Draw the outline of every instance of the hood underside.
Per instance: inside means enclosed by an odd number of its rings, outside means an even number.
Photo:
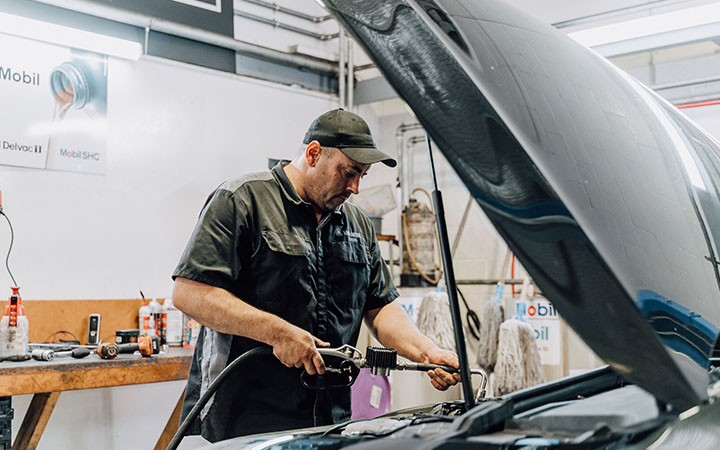
[[[504,239],[560,314],[594,351],[630,382],[637,383],[661,400],[683,410],[707,400],[709,358],[718,338],[720,303],[716,233],[720,236],[719,145],[678,111],[606,61],[554,29],[499,1],[414,0],[324,0],[324,4],[359,42],[413,111]]]

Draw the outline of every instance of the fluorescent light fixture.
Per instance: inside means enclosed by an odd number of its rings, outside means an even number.
[[[0,13],[0,33],[8,34],[64,46],[132,60],[138,60],[142,54],[143,49],[140,43],[117,38],[64,26],[4,13]]]
[[[675,11],[627,21],[569,33],[568,36],[588,47],[595,47],[616,42],[624,41],[706,25],[720,22],[720,2],[707,5]]]

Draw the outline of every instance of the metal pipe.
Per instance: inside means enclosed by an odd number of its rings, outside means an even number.
[[[312,37],[321,41],[327,41],[338,37],[338,33],[328,34],[324,34],[318,33],[294,26],[283,23],[276,20],[239,10],[234,10],[235,17],[236,16],[255,21],[300,34]]]
[[[303,19],[307,20],[314,23],[320,23],[333,18],[334,17],[330,15],[320,16],[314,16],[302,12],[278,5],[274,3],[268,2],[261,0],[241,0],[248,3],[268,8],[273,10],[279,12],[294,16]]]
[[[339,50],[338,73],[338,79],[339,85],[338,89],[339,105],[340,108],[346,108],[346,74],[345,69],[346,61],[345,63],[346,41],[346,34],[342,26],[339,31]]]
[[[495,285],[501,281],[500,279],[458,279],[456,284],[469,285]],[[519,285],[523,283],[523,279],[514,278],[510,279],[503,280],[502,279],[503,283],[509,285]]]
[[[367,64],[356,66],[355,70],[358,71],[362,71],[375,68],[377,67],[376,65],[372,63],[369,63]]]
[[[402,214],[403,208],[407,203],[406,195],[408,191],[406,188],[406,177],[405,173],[406,169],[404,147],[403,145],[405,132],[423,128],[419,123],[406,124],[402,123],[396,130],[396,150],[398,161],[397,186],[398,194],[398,209],[400,213],[397,217],[397,237],[400,255],[399,258],[400,273],[402,273],[403,267],[403,249],[402,226]]]
[[[333,76],[337,74],[337,68],[335,63],[283,52],[237,40],[232,37],[161,19],[156,18],[143,14],[122,9],[111,5],[98,3],[91,0],[34,0],[40,3],[46,4],[69,10],[139,27],[228,49],[233,50],[240,54],[284,65],[306,69],[318,73]]]
[[[596,22],[603,20],[645,11],[649,10],[653,8],[663,7],[679,3],[683,3],[688,0],[656,0],[638,5],[631,6],[603,12],[564,21],[553,24],[551,25],[559,29]]]
[[[396,129],[397,149],[398,157],[401,164],[399,172],[399,184],[402,190],[400,211],[404,205],[408,203],[410,190],[407,187],[407,162],[405,156],[405,150],[403,145],[404,141],[404,134],[409,131],[417,130],[421,130],[422,126],[418,123],[411,124],[402,124]]]
[[[472,194],[470,194],[463,215],[452,245],[451,251],[451,255],[455,254],[466,224],[472,204],[474,200]]]
[[[655,91],[666,90],[677,88],[687,87],[694,86],[716,82],[720,82],[720,76],[714,76],[702,78],[689,80],[650,86],[651,89]]]
[[[351,37],[347,35],[347,50],[348,59],[347,78],[348,82],[347,86],[348,108],[351,112],[354,105],[354,75],[355,71],[353,57],[353,41]]]
[[[423,136],[413,136],[408,139],[407,144],[407,150],[406,154],[407,158],[408,174],[407,180],[409,189],[406,191],[410,192],[414,189],[415,185],[414,178],[415,178],[414,161],[414,154],[412,151],[412,147],[417,144],[426,142],[426,138]],[[409,194],[408,195],[408,202],[409,200]]]
[[[700,107],[707,106],[719,105],[720,103],[720,99],[714,99],[705,101],[680,104],[674,105],[679,109],[683,109]]]

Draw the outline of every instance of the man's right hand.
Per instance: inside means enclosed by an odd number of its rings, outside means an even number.
[[[322,374],[326,371],[324,361],[317,350],[318,347],[329,347],[330,344],[319,339],[308,332],[294,325],[288,324],[276,338],[273,344],[273,353],[283,365],[287,367],[304,368],[309,375]]]

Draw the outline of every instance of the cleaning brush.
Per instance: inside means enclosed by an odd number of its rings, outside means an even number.
[[[505,319],[504,310],[502,306],[502,297],[504,288],[505,276],[507,271],[511,253],[508,248],[501,269],[499,280],[494,295],[483,304],[481,312],[481,323],[477,353],[477,364],[489,372],[493,370],[496,361],[498,346],[498,335],[500,326]]]
[[[417,326],[419,330],[441,348],[455,352],[456,348],[453,331],[448,295],[444,292],[442,280],[441,279],[436,290],[426,293],[422,300],[418,314],[417,321]]]

